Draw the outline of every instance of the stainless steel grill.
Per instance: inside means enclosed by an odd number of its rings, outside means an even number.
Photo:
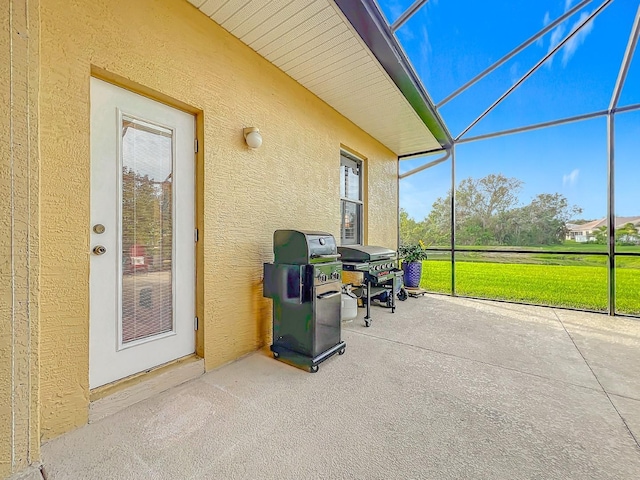
[[[365,285],[360,293],[362,297],[366,295],[366,309],[365,324],[368,328],[372,322],[370,315],[371,299],[386,292],[387,296],[387,303],[394,314],[395,310],[395,293],[401,290],[403,272],[398,267],[398,258],[396,252],[387,248],[378,246],[347,246],[338,248],[342,261],[343,270],[349,271],[362,272],[364,276]]]
[[[288,230],[279,230],[274,233],[274,263],[265,263],[263,295],[273,299],[273,343],[270,348],[275,358],[281,359],[312,372],[316,372],[320,363],[336,353],[344,353],[346,345],[341,339],[341,274],[342,266],[333,236],[323,232]]]

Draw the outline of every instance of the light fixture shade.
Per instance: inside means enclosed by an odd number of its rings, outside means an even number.
[[[244,128],[244,135],[246,143],[249,147],[254,149],[259,148],[262,144],[262,137],[257,127]]]

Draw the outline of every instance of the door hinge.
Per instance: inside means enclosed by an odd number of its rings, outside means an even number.
[[[199,149],[199,143],[197,138],[195,138],[194,141],[194,152],[197,153],[198,153]]]
[[[199,326],[199,319],[196,315],[196,317],[194,317],[194,330],[197,331]]]
[[[194,241],[197,243],[199,240],[199,230],[196,228],[194,232]]]

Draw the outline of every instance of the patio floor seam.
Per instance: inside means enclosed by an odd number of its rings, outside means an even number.
[[[616,393],[612,392],[609,392],[609,395],[615,397],[621,398],[637,402],[640,402],[640,398],[631,397],[629,396]]]
[[[640,450],[640,443],[628,425],[626,421],[617,408],[611,398],[609,394],[582,352],[565,326],[560,317],[554,309],[553,312],[577,351],[580,355],[587,366],[591,372],[593,376],[600,386],[603,392],[606,396],[609,402],[617,414],[624,425],[628,433],[631,437],[635,443],[638,450]]]
[[[421,350],[459,359],[464,360],[513,372],[528,376],[532,376],[544,380],[565,385],[586,389],[595,392],[607,394],[603,390],[596,388],[565,381],[548,377],[530,372],[523,371],[518,369],[476,359],[434,349],[397,340],[391,339],[353,330],[349,330],[349,331],[360,335],[401,345],[416,348]]]

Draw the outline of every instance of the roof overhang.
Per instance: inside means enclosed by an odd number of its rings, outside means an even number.
[[[399,156],[440,150],[451,144],[451,138],[444,124],[373,0],[197,0],[187,0],[202,12],[336,110],[386,146]]]

